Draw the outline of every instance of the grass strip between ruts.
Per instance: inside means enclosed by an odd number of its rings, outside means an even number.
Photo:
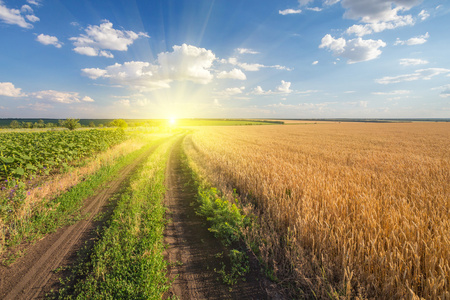
[[[163,294],[169,287],[166,276],[167,263],[164,259],[163,252],[165,248],[163,241],[163,234],[166,222],[163,201],[166,189],[164,185],[167,162],[170,150],[176,140],[176,137],[158,147],[145,163],[132,177],[129,188],[121,196],[107,225],[101,234],[101,238],[94,246],[88,258],[81,262],[73,268],[73,276],[59,292],[59,298],[66,299],[160,299]]]

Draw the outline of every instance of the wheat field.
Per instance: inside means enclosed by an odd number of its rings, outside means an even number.
[[[280,281],[297,294],[310,295],[320,298],[450,299],[450,123],[393,123],[383,124],[361,123],[335,123],[331,124],[309,124],[286,126],[213,127],[197,129],[185,143],[186,154],[213,184],[229,190],[236,188],[242,197],[258,216],[259,226],[246,232],[247,238],[258,245],[257,254],[273,271]]]

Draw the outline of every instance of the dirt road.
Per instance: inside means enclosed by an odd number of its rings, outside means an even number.
[[[189,175],[183,173],[180,154],[181,143],[179,141],[174,147],[169,159],[166,180],[167,193],[165,201],[169,211],[168,216],[171,220],[166,228],[165,241],[168,246],[166,257],[170,263],[169,272],[169,279],[175,279],[171,288],[165,297],[176,296],[182,299],[269,299],[280,298],[274,296],[273,292],[268,293],[269,287],[267,279],[262,275],[256,262],[251,260],[251,271],[248,275],[246,281],[230,286],[223,284],[220,276],[214,269],[220,269],[222,260],[218,254],[226,250],[207,228],[204,219],[195,213],[196,192],[193,186],[189,184]]]
[[[82,209],[82,215],[87,215],[87,218],[67,227],[61,228],[56,232],[48,235],[28,248],[25,256],[18,259],[15,263],[8,267],[0,266],[0,299],[41,299],[54,288],[58,286],[60,274],[55,274],[54,270],[63,268],[72,264],[76,258],[76,253],[88,240],[92,238],[93,231],[101,222],[94,219],[97,213],[108,210],[106,205],[113,195],[119,192],[129,177],[140,163],[153,152],[156,147],[152,147],[131,164],[127,166],[121,171],[119,176],[107,184],[107,186],[101,189],[93,196],[85,200],[85,203]]]

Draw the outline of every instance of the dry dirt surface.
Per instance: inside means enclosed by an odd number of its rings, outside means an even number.
[[[82,210],[82,215],[86,215],[86,218],[72,225],[62,228],[29,246],[25,255],[8,267],[0,266],[0,299],[43,299],[47,293],[53,289],[58,288],[60,274],[55,274],[54,270],[64,268],[71,265],[77,257],[76,253],[88,240],[92,239],[94,229],[101,224],[93,218],[100,212],[106,211],[108,202],[126,184],[127,180],[140,163],[156,148],[152,147],[132,163],[120,171],[120,175],[111,181],[94,195],[85,200]]]
[[[166,194],[165,204],[168,209],[168,215],[169,223],[166,228],[165,235],[165,241],[168,246],[165,254],[169,264],[168,276],[170,280],[174,280],[171,289],[163,297],[167,298],[175,296],[182,300],[189,299],[282,299],[274,290],[270,283],[261,273],[256,258],[250,259],[251,270],[245,282],[241,281],[236,285],[230,286],[223,284],[220,275],[215,272],[214,268],[220,269],[222,260],[217,254],[226,250],[207,228],[204,219],[195,213],[196,191],[192,184],[189,184],[190,177],[183,173],[180,151],[181,141],[173,147],[169,160],[166,177],[166,186],[168,190]]]

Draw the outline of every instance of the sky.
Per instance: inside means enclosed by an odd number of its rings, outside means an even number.
[[[450,1],[441,0],[182,0],[112,0],[106,1],[0,0],[0,118],[238,118],[450,118]]]

